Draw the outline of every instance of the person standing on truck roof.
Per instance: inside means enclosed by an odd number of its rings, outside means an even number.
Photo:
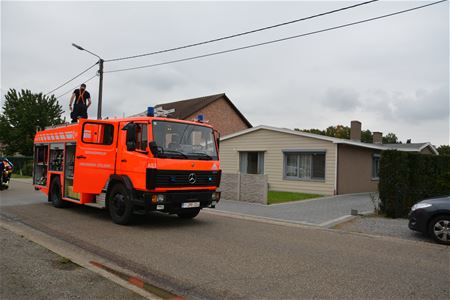
[[[72,123],[76,123],[78,119],[79,118],[83,118],[87,119],[88,117],[87,110],[88,108],[91,104],[91,100],[90,95],[88,91],[86,91],[86,86],[83,82],[83,84],[81,84],[80,88],[75,90],[72,95],[70,100],[70,104],[69,105],[71,113]]]

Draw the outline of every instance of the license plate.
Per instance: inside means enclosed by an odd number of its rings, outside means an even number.
[[[182,208],[193,208],[200,207],[200,202],[185,202],[187,203],[182,203]]]

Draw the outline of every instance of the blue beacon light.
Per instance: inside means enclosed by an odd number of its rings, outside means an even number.
[[[147,116],[150,117],[154,117],[154,107],[148,107],[147,110]]]

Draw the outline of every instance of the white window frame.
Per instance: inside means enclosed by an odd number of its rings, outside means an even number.
[[[325,182],[326,180],[326,164],[327,154],[325,149],[284,149],[282,150],[283,156],[283,180],[295,180],[299,181],[320,182]],[[315,153],[324,155],[325,162],[324,169],[324,177],[322,178],[316,178],[310,177],[312,178],[299,177],[299,171],[297,171],[297,176],[288,176],[286,175],[287,169],[287,155],[290,154],[296,154],[297,156],[297,170],[299,170],[299,159],[298,159],[300,154],[313,154]],[[312,160],[311,162],[311,174],[312,172]]]
[[[265,169],[265,151],[255,150],[256,151],[250,150],[239,150],[238,153],[238,168],[239,172],[245,174],[250,174],[246,172],[242,172],[242,162],[241,160],[245,153],[246,155],[244,156],[248,159],[247,156],[249,152],[253,153],[257,153],[258,158],[257,167],[257,173],[253,175],[264,175]],[[246,167],[247,165],[248,161],[244,163]]]
[[[372,180],[379,180],[379,173],[377,177],[375,173],[375,166],[374,161],[375,163],[375,158],[378,158],[378,174],[380,170],[380,163],[381,155],[377,153],[373,153],[375,154],[372,154],[372,167],[371,174]]]

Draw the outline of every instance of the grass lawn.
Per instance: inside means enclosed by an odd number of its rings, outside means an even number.
[[[287,202],[293,201],[297,201],[314,198],[322,197],[322,195],[315,194],[299,193],[293,192],[273,191],[269,191],[268,194],[268,204],[273,204]]]
[[[13,173],[12,176],[12,178],[20,178],[29,179],[33,177],[29,176],[23,175]]]

